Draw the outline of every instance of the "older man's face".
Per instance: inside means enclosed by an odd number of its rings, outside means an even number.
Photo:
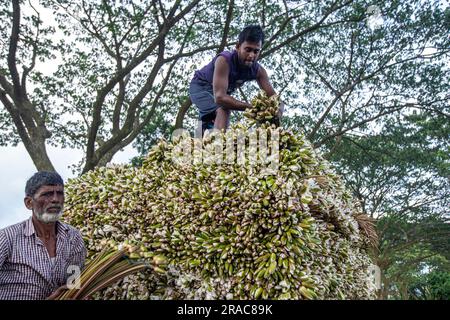
[[[51,186],[53,185],[47,185],[39,188],[33,197],[25,197],[25,203],[28,209],[31,209],[36,218],[40,221],[46,223],[56,222],[61,216],[63,211],[64,199],[64,187],[61,185]]]

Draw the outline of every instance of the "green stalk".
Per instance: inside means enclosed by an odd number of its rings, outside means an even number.
[[[85,291],[90,289],[105,279],[106,279],[121,271],[121,270],[125,270],[128,268],[129,264],[126,260],[122,260],[109,268],[102,274],[100,275],[85,288]]]
[[[126,277],[126,276],[139,271],[145,268],[147,266],[143,265],[138,265],[130,266],[130,267],[116,274],[108,279],[105,279],[104,282],[99,283],[99,284],[86,293],[83,297],[84,298],[91,296],[94,293],[104,288],[109,286]]]
[[[112,252],[108,254],[102,259],[101,260],[98,265],[98,268],[94,269],[91,276],[87,278],[80,289],[73,296],[74,299],[77,299],[85,288],[89,286],[90,282],[94,280],[99,274],[101,274],[108,268],[113,264],[123,257],[124,255],[123,251],[118,251],[116,252]]]

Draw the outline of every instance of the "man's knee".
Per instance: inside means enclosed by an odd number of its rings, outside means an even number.
[[[222,108],[223,107],[220,107],[216,110],[218,114],[225,116],[229,116],[231,112],[231,110]]]

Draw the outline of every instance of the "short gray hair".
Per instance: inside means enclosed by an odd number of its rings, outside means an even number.
[[[43,171],[39,171],[34,174],[31,178],[29,178],[26,184],[25,191],[26,196],[33,197],[39,188],[46,185],[60,185],[64,186],[63,180],[59,174],[55,172]]]

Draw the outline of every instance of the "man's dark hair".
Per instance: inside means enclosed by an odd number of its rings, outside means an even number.
[[[259,25],[249,25],[244,28],[239,35],[239,41],[238,43],[239,45],[246,41],[256,43],[258,43],[260,40],[262,45],[264,42],[264,33],[262,29]]]
[[[34,174],[31,178],[29,178],[26,184],[25,191],[26,196],[33,197],[39,188],[46,185],[60,185],[64,186],[63,180],[59,174],[55,172],[43,171],[39,171]]]

